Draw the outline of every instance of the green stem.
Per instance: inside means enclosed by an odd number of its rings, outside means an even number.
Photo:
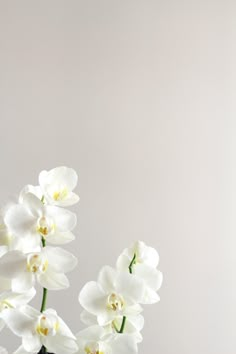
[[[42,239],[42,247],[45,247],[46,246],[46,242],[43,236]]]
[[[133,266],[136,262],[136,253],[134,253],[134,255],[130,263],[128,269],[129,267],[129,271],[131,275],[133,272]],[[122,323],[120,329],[118,333],[123,333],[125,328],[126,320],[126,316],[123,316]]]
[[[43,296],[41,306],[40,312],[42,313],[46,308],[47,294],[47,289],[45,288],[43,288]],[[41,351],[40,349],[40,354],[47,354],[47,350],[45,346],[42,346]],[[42,239],[42,247],[44,248],[46,246],[46,242],[43,236]]]
[[[42,312],[46,309],[47,293],[47,289],[45,288],[43,288],[43,296],[41,306],[40,312]],[[46,242],[43,236],[42,239],[42,247],[45,247],[46,246]]]
[[[46,308],[47,294],[47,289],[45,288],[43,288],[43,295],[41,307],[40,312],[43,312]]]
[[[131,275],[133,272],[133,266],[136,262],[136,255],[134,252],[134,255],[129,266],[129,271]]]
[[[120,334],[124,332],[126,321],[126,316],[123,316],[123,318],[120,330],[119,332]]]

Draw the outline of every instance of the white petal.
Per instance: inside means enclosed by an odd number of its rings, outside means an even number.
[[[34,275],[30,272],[25,271],[12,280],[12,291],[20,293],[23,293],[30,290],[34,285],[35,281]]]
[[[133,303],[139,303],[143,297],[144,291],[144,285],[143,281],[136,277],[128,273],[126,273],[120,272],[117,279],[117,291],[124,296],[126,300],[128,299]]]
[[[50,185],[60,185],[67,186],[68,189],[72,191],[76,186],[77,184],[78,177],[76,172],[72,168],[64,167],[66,166],[61,166],[50,170],[51,171],[42,171],[39,176],[39,184],[43,186],[44,187]]]
[[[78,195],[72,192],[70,193],[69,193],[67,197],[66,198],[66,199],[59,201],[55,202],[54,200],[54,204],[59,206],[60,205],[62,207],[66,207],[71,206],[79,202],[80,198]]]
[[[9,251],[9,247],[5,245],[4,246],[0,246],[0,257],[1,257]]]
[[[26,304],[32,300],[32,299],[36,294],[36,290],[33,288],[30,289],[30,290],[22,294],[16,293],[8,293],[7,297],[6,297],[8,302],[13,306],[16,307],[22,306],[22,305]]]
[[[106,333],[103,327],[97,326],[99,325],[96,325],[89,327],[83,330],[76,334],[76,337],[79,339],[85,340],[86,342],[89,341],[99,341]]]
[[[117,313],[113,311],[106,311],[108,310],[101,312],[97,315],[97,321],[100,326],[106,326],[112,323],[113,320],[117,317]]]
[[[75,339],[75,337],[71,330],[70,329],[64,321],[58,316],[59,323],[58,334],[62,335],[63,336],[70,338]]]
[[[42,314],[40,313],[42,312],[40,312],[31,306],[29,305],[24,305],[21,307],[21,311],[33,319],[35,319]]]
[[[85,285],[82,289],[79,295],[79,301],[82,306],[83,307],[89,312],[95,315],[98,315],[106,311],[106,305],[107,295],[105,295],[98,283],[92,281],[85,284]]]
[[[25,196],[27,193],[31,193],[35,195],[39,200],[41,200],[43,196],[41,188],[39,186],[27,185],[21,190],[19,198],[19,203],[21,203],[22,205]]]
[[[112,354],[134,354],[138,352],[137,345],[136,340],[135,342],[135,337],[131,335],[121,334],[123,335],[117,335],[115,340],[112,340],[110,344],[112,348]]]
[[[29,352],[34,353],[34,352],[38,353],[40,350],[42,346],[40,339],[38,335],[30,335],[32,336],[23,337],[22,340],[22,345],[25,350]]]
[[[152,289],[148,287],[146,287],[145,291],[144,296],[141,302],[143,304],[152,304],[156,303],[160,301],[160,296]]]
[[[24,349],[22,345],[12,354],[31,354],[29,352]]]
[[[14,249],[22,251],[23,253],[40,252],[41,248],[41,236],[36,232],[34,233],[32,233],[24,237],[16,237],[15,240],[14,245]]]
[[[0,291],[3,291],[11,289],[11,282],[12,282],[11,280],[4,277],[0,276]]]
[[[159,255],[157,251],[154,248],[146,246],[143,249],[142,258],[144,263],[149,266],[155,268],[158,266],[159,260]]]
[[[49,260],[49,266],[51,270],[57,272],[66,273],[74,269],[77,264],[77,259],[74,255],[67,251],[61,248],[57,247],[52,247],[48,246],[43,249],[43,252]]]
[[[39,184],[42,189],[43,191],[44,189],[44,188],[47,183],[47,179],[48,171],[44,170],[40,172],[39,177]]]
[[[39,218],[43,214],[44,206],[40,199],[35,196],[34,194],[30,193],[26,193],[23,198],[23,203],[25,207],[26,207],[30,214],[32,214],[35,218]]]
[[[17,309],[7,309],[2,312],[2,317],[7,325],[15,335],[22,337],[23,336],[31,336],[34,330],[34,322],[31,317]]]
[[[39,275],[38,278],[38,282],[45,288],[49,290],[56,290],[65,289],[69,287],[69,281],[67,277],[62,273],[58,273],[47,270],[45,273]]]
[[[97,324],[97,317],[94,315],[85,310],[83,310],[80,315],[80,318],[81,322],[82,322],[88,326],[91,326]]]
[[[47,242],[58,245],[66,244],[74,240],[75,238],[74,234],[73,233],[69,231],[64,233],[60,233],[56,231],[56,232],[52,234],[47,236]]]
[[[121,254],[118,258],[116,264],[117,269],[119,270],[126,271],[128,272],[129,270],[129,266],[132,260],[129,256],[125,254]]]
[[[163,275],[160,271],[145,264],[137,264],[134,270],[134,274],[145,281],[146,284],[152,289],[156,291],[161,287],[163,279]]]
[[[54,335],[56,336],[52,336],[44,337],[44,344],[50,352],[58,354],[70,354],[75,353],[78,349],[78,347],[75,340],[74,339],[58,335]]]
[[[126,318],[126,320],[124,332],[126,334],[131,334],[135,336],[135,340],[137,344],[138,343],[142,342],[143,339],[141,334],[140,331],[143,328],[144,324],[144,320],[142,316],[140,315],[138,316],[130,316]],[[116,318],[113,322],[118,330],[121,328],[123,320],[123,316],[122,316],[118,318]],[[112,333],[114,332],[112,329]]]
[[[20,275],[26,268],[26,257],[22,252],[18,251],[11,251],[3,255],[0,259],[0,276],[6,277],[10,279]]]
[[[24,205],[13,205],[6,213],[4,220],[6,225],[13,234],[18,235],[21,237],[23,237],[31,232],[36,227],[35,224],[36,220],[34,216],[29,213],[27,209]]]
[[[127,306],[124,311],[124,315],[128,316],[128,317],[132,316],[136,316],[140,314],[143,310],[141,306],[139,305],[141,304],[132,304],[134,305]]]
[[[144,325],[144,317],[141,315],[137,315],[139,316],[130,316],[129,321],[130,323],[136,331],[137,332],[139,332],[143,329]]]
[[[99,273],[98,279],[98,283],[100,284],[104,291],[104,292],[108,294],[112,292],[113,291],[115,286],[114,285],[117,275],[117,273],[112,267],[108,266],[104,266]]]
[[[54,221],[57,228],[59,232],[64,232],[71,231],[76,225],[77,219],[76,214],[66,209],[57,207],[55,206],[45,206],[46,214],[50,216]]]

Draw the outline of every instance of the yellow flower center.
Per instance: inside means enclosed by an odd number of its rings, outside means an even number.
[[[48,261],[44,259],[38,254],[32,254],[28,256],[27,263],[27,269],[29,272],[36,273],[44,273],[47,269],[48,265]]]
[[[101,349],[99,343],[97,342],[91,342],[87,344],[84,349],[86,354],[105,354],[104,351],[99,350]]]
[[[122,296],[118,294],[113,293],[108,297],[107,301],[107,305],[108,309],[110,309],[114,311],[121,311],[124,306],[124,300]]]
[[[65,187],[61,188],[60,189],[53,192],[53,199],[56,201],[60,201],[66,198],[68,194],[68,189]]]
[[[53,233],[55,229],[55,225],[52,221],[47,219],[47,218],[43,216],[38,219],[37,227],[37,231],[44,237],[48,235],[49,234]]]
[[[41,336],[46,336],[51,335],[49,336],[54,336],[58,330],[59,326],[59,322],[57,321],[53,322],[44,315],[43,315],[39,318],[36,330]]]

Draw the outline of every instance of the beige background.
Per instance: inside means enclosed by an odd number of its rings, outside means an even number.
[[[235,25],[236,7],[234,1],[180,1],[176,0],[114,1],[52,1],[7,1],[0,0],[0,114],[1,124],[0,137],[1,171],[0,195],[2,204],[26,183],[36,183],[39,171],[64,164],[75,168],[79,174],[79,191],[82,201],[75,209],[78,214],[77,240],[68,247],[79,257],[79,267],[70,275],[71,289],[49,294],[48,306],[54,306],[75,332],[82,328],[79,318],[80,309],[77,300],[78,291],[86,281],[95,279],[102,264],[113,264],[122,249],[136,239],[141,239],[159,250],[164,280],[159,304],[145,309],[144,341],[139,349],[139,353],[160,354],[236,354],[236,337],[235,226],[233,222],[235,209],[233,164],[235,108]],[[7,347],[11,354],[20,342],[5,330],[0,335],[0,344]]]

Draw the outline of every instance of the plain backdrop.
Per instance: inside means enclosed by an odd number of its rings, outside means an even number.
[[[161,301],[156,305],[145,307],[144,341],[139,347],[139,353],[160,354],[236,354],[236,279],[235,186],[235,76],[236,5],[234,1],[122,0],[71,0],[9,1],[0,0],[0,188],[1,206],[12,196],[16,195],[26,183],[37,184],[38,172],[62,165],[73,167],[79,174],[78,192],[81,198],[79,205],[72,209],[79,215],[75,241],[66,247],[79,258],[78,268],[69,275],[71,286],[68,290],[49,293],[48,306],[55,307],[74,332],[83,328],[79,318],[81,310],[77,300],[79,291],[86,281],[95,280],[102,264],[114,265],[121,250],[138,238],[158,249],[160,256],[159,269],[164,273],[164,282],[160,293]],[[18,347],[20,340],[5,329],[0,335],[0,344],[8,349],[10,354]],[[33,303],[38,309],[41,299],[41,288]]]

